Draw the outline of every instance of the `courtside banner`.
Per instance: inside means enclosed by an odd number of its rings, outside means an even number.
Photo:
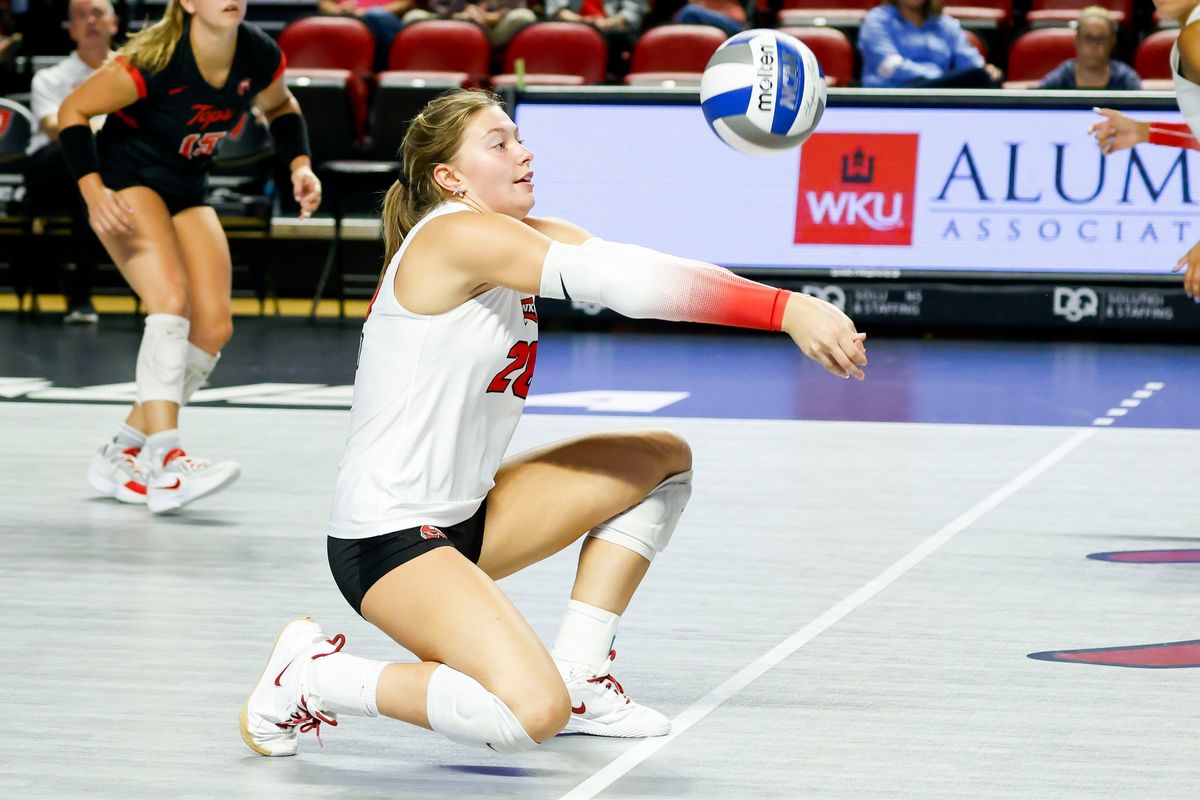
[[[1200,237],[1200,183],[1200,153],[1148,145],[1104,158],[1086,131],[1097,115],[1085,110],[907,108],[828,108],[815,135],[799,151],[768,158],[749,157],[727,148],[709,131],[698,108],[689,106],[555,104],[540,102],[518,105],[517,122],[535,156],[536,214],[572,219],[605,239],[631,242],[736,268],[829,269],[835,277],[918,270],[1165,275]],[[1143,119],[1181,120],[1177,113],[1130,114]]]

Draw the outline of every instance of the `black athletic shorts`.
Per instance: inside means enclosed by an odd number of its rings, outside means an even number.
[[[327,540],[328,559],[335,582],[343,595],[357,613],[361,614],[361,603],[368,590],[388,572],[433,549],[443,546],[453,546],[473,563],[478,562],[482,549],[487,503],[486,498],[473,516],[462,522],[447,526],[424,525],[363,539],[343,539],[330,536]]]
[[[163,200],[171,217],[190,208],[206,205],[207,190],[205,177],[201,174],[198,180],[191,179],[174,182],[169,187],[151,179],[126,166],[116,159],[101,162],[101,174],[105,187],[115,192],[136,186],[143,186],[156,192]]]

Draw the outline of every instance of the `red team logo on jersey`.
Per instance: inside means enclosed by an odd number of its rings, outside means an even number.
[[[213,106],[205,104],[198,104],[191,107],[196,112],[187,123],[189,127],[196,124],[200,125],[202,131],[206,129],[210,125],[231,120],[233,116],[233,110],[229,108],[223,109],[217,109]]]
[[[444,539],[448,539],[445,533],[436,527],[427,524],[421,526],[420,531],[421,538],[426,540],[438,538]]]
[[[817,133],[806,140],[802,151],[799,180],[795,244],[911,245],[915,194],[918,134],[865,134]]]
[[[538,322],[535,298],[531,296],[521,298],[520,303],[521,303],[523,318],[528,321]]]
[[[0,135],[3,135],[7,130],[11,122],[13,112],[8,110],[0,110]]]

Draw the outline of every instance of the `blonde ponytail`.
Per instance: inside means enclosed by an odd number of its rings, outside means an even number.
[[[167,65],[183,33],[187,15],[179,0],[170,0],[161,20],[134,35],[118,52],[130,63],[141,71],[153,73],[160,71]]]
[[[404,238],[416,223],[431,210],[447,199],[449,195],[434,179],[433,170],[438,164],[450,162],[461,147],[463,135],[475,113],[487,107],[501,107],[501,100],[493,93],[477,89],[465,90],[461,89],[446,93],[429,102],[410,124],[403,139],[399,154],[405,182],[398,180],[389,188],[384,200],[381,213],[386,256],[384,270],[399,249]]]

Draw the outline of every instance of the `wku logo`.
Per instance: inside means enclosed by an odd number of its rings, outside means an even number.
[[[918,134],[823,134],[817,133],[806,142],[801,152],[795,242],[802,244],[911,245],[918,142]]]
[[[535,300],[532,296],[530,297],[524,297],[520,299],[522,310],[523,318],[528,321],[538,322],[538,319]]]
[[[420,534],[421,538],[426,540],[438,538],[444,539],[448,539],[445,533],[433,526],[429,525],[422,525],[420,529]]]
[[[186,123],[189,127],[196,124],[200,125],[202,131],[207,129],[208,126],[217,123],[226,122],[232,119],[233,113],[232,109],[215,109],[213,106],[205,104],[192,105],[195,115]]]
[[[3,135],[7,130],[11,122],[13,112],[8,110],[0,110],[0,135]]]

